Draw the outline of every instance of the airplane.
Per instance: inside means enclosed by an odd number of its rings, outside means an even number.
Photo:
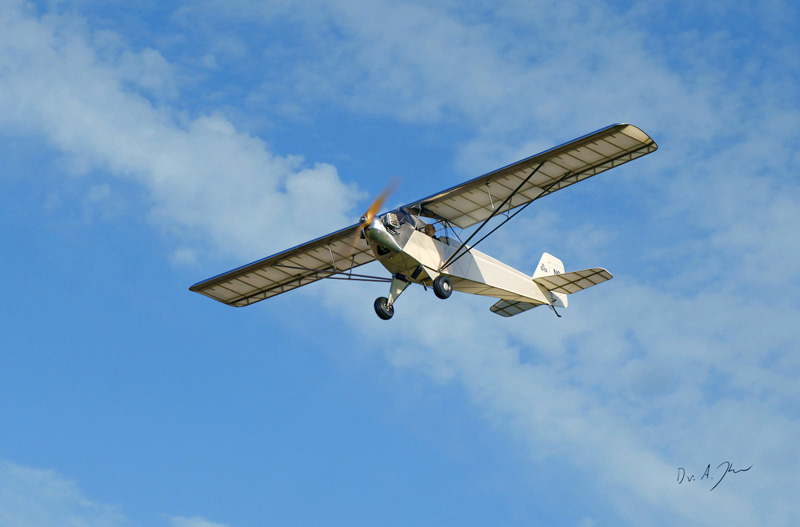
[[[536,200],[590,177],[655,151],[658,145],[644,132],[632,124],[615,124],[425,198],[378,215],[392,189],[391,185],[378,196],[356,224],[193,285],[190,290],[235,307],[246,306],[322,279],[335,279],[389,283],[388,296],[377,298],[374,303],[375,312],[382,320],[392,319],[395,302],[411,283],[433,289],[435,296],[445,300],[455,291],[497,298],[489,310],[501,316],[510,317],[539,306],[548,306],[560,317],[556,308],[567,308],[568,295],[611,279],[611,273],[600,267],[565,273],[562,261],[545,252],[532,276],[521,272],[477,250],[475,246]],[[390,277],[353,273],[354,269],[376,260],[390,273]],[[502,222],[474,243],[469,243],[492,219],[503,217]],[[458,233],[479,223],[478,227],[462,242]]]

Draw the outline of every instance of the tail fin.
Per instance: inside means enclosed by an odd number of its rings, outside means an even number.
[[[537,267],[533,275],[533,278],[537,278],[541,276],[546,276],[556,274],[560,274],[564,272],[564,266],[561,260],[548,253],[544,253],[541,258]]]
[[[544,293],[550,300],[552,306],[566,308],[568,304],[567,294],[552,291],[548,288],[544,288],[536,279],[542,277],[564,274],[564,266],[561,260],[550,254],[545,252],[542,256],[536,269],[532,277],[534,281],[542,288]]]

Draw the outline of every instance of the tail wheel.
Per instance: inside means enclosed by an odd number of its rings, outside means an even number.
[[[439,275],[433,282],[433,286],[434,292],[437,297],[441,299],[445,299],[449,298],[453,291],[452,282],[448,276],[443,275]]]
[[[387,297],[380,297],[375,300],[374,304],[374,308],[376,313],[378,317],[384,320],[388,320],[392,318],[394,311],[393,305],[389,305]]]

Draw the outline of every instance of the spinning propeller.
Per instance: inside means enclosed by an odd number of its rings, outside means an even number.
[[[358,225],[354,228],[354,232],[352,237],[348,244],[352,248],[352,252],[348,257],[349,260],[356,248],[357,239],[361,232],[372,223],[374,218],[390,195],[396,190],[400,182],[398,178],[392,178],[387,184],[378,196],[372,202],[365,213],[360,219]]]
[[[374,217],[381,208],[388,197],[396,190],[399,185],[399,180],[396,178],[392,178],[372,203],[360,220],[358,227],[359,232],[365,227],[371,224]]]

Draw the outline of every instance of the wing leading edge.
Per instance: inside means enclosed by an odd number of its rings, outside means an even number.
[[[513,197],[500,213],[518,207],[573,184],[657,150],[657,144],[644,132],[631,124],[617,124],[597,131],[562,145],[523,160],[406,206],[426,217],[445,220],[461,228],[465,228],[487,219],[506,198]]]
[[[336,278],[350,279],[370,278],[352,274],[352,269],[370,262],[375,259],[366,242],[358,236],[354,236],[357,224],[288,250],[257,261],[193,285],[190,290],[226,304],[237,307],[243,307],[324,278]]]

